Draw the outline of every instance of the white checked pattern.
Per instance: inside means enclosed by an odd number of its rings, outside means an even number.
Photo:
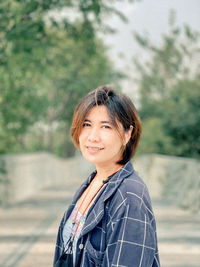
[[[115,174],[112,177],[108,183],[100,193],[93,204],[89,211],[77,245],[76,266],[87,267],[93,267],[97,266],[108,267],[160,267],[157,244],[156,225],[147,188],[143,181],[138,177],[137,173],[133,170],[131,162],[129,162]],[[59,257],[62,252],[62,239],[59,238],[62,231],[62,226],[70,215],[71,210],[83,191],[95,175],[94,172],[81,187],[76,194],[72,204],[69,208],[62,221],[58,236],[56,251],[55,256],[55,260]],[[79,249],[79,244],[83,244],[83,249]]]

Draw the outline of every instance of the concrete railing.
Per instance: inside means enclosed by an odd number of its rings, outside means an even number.
[[[81,157],[77,157],[68,159],[62,159],[48,153],[32,153],[34,154],[14,155],[7,155],[3,157],[6,163],[7,175],[7,179],[8,183],[0,183],[0,194],[1,202],[11,204],[25,199],[35,193],[43,187],[61,185],[67,183],[72,179],[85,179],[94,167]],[[181,206],[195,209],[200,209],[200,165],[199,161],[191,159],[152,154],[141,156],[133,160],[135,169],[144,180],[148,187],[152,198],[167,198],[171,199]]]
[[[35,193],[42,188],[49,186],[60,185],[67,183],[70,179],[76,179],[81,177],[86,178],[92,168],[91,164],[90,164],[81,157],[77,157],[68,159],[62,159],[48,153],[32,153],[34,154],[7,155],[1,158],[5,161],[7,173],[6,176],[7,183],[0,183],[0,190],[1,202],[4,204],[11,204],[25,199]]]
[[[200,212],[200,161],[194,159],[152,154],[149,155],[144,155],[139,157],[134,160],[134,164],[135,168],[147,185],[150,193],[151,197],[156,198],[160,198],[167,199],[172,201],[181,207]]]

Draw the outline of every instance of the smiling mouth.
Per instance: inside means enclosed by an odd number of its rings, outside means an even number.
[[[86,147],[89,151],[96,152],[103,150],[104,149],[100,147],[96,147],[86,146]]]

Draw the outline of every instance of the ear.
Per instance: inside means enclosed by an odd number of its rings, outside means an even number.
[[[126,145],[129,141],[130,140],[133,129],[133,127],[131,124],[129,130],[125,132],[125,140],[124,138],[125,144],[123,145],[127,146]]]

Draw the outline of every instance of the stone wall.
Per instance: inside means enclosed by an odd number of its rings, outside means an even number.
[[[60,185],[69,181],[69,179],[77,179],[77,177],[83,177],[83,180],[89,174],[92,167],[92,165],[90,164],[81,157],[66,159],[59,158],[51,154],[47,153],[35,153],[31,154],[7,155],[3,157],[5,161],[7,173],[6,176],[7,183],[1,183],[0,188],[1,202],[4,204],[11,204],[25,199],[33,194],[42,188],[49,186]]]
[[[8,183],[0,183],[0,200],[5,204],[11,204],[25,199],[35,193],[43,187],[61,185],[68,182],[71,179],[80,179],[82,176],[84,180],[94,167],[81,157],[77,157],[69,159],[62,159],[48,153],[32,153],[34,154],[11,155],[7,155],[3,157],[6,163],[7,174],[6,176]],[[198,210],[200,209],[200,162],[194,159],[174,157],[154,154],[139,156],[133,160],[134,166],[136,170],[148,186],[150,194],[152,198],[163,198],[171,200],[183,207]]]
[[[187,158],[176,157],[161,155],[152,154],[148,155],[144,155],[139,157],[134,160],[134,165],[136,170],[140,175],[148,186],[150,194],[152,198],[162,198],[173,202],[182,207],[195,211],[200,211],[200,161],[195,159]]]

